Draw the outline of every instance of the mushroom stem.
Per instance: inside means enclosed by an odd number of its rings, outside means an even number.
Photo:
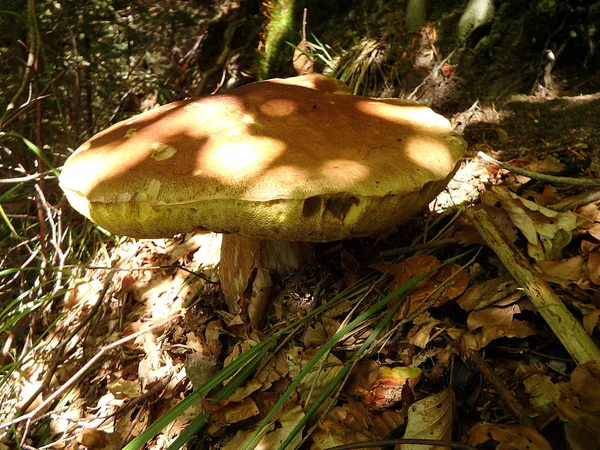
[[[264,240],[249,238],[238,235],[229,234],[223,236],[219,274],[225,299],[231,313],[235,314],[246,313],[253,327],[259,328],[271,295],[271,288],[278,277],[289,273],[315,260],[313,247],[310,243]]]

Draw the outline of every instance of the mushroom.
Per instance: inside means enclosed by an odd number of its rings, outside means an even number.
[[[343,83],[315,74],[286,79],[276,79],[249,84],[222,94],[164,105],[114,125],[88,140],[66,160],[59,182],[73,208],[112,233],[139,238],[157,238],[204,229],[224,234],[219,275],[230,312],[240,313],[239,297],[244,297],[254,326],[260,322],[260,311],[267,299],[272,274],[288,271],[314,260],[310,244],[387,233],[416,215],[449,183],[464,154],[467,143],[451,129],[448,121],[425,106],[398,99],[375,99],[350,95]]]

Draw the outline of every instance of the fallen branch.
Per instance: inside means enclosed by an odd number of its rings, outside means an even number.
[[[584,178],[578,178],[554,176],[531,171],[507,164],[497,160],[482,152],[478,152],[478,156],[487,162],[498,166],[513,173],[519,174],[535,180],[551,183],[555,183],[568,184],[576,186],[591,187],[600,187],[600,179]]]
[[[492,367],[485,361],[477,351],[472,349],[467,351],[465,356],[470,366],[478,370],[501,398],[505,406],[509,409],[521,425],[532,425],[530,418],[522,406],[518,402],[515,397],[505,385],[500,378],[494,371]]]
[[[507,241],[490,220],[489,215],[483,210],[468,209],[466,213],[470,220],[487,244],[496,254],[527,295],[547,323],[569,353],[578,364],[593,360],[600,360],[600,350],[591,338],[585,331],[580,322],[576,320],[549,285],[535,273],[534,269],[517,248]]]

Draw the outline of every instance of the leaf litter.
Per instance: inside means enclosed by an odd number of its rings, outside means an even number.
[[[210,234],[185,235],[171,240],[118,241],[82,270],[64,297],[57,327],[37,340],[1,389],[2,424],[9,423],[26,404],[23,414],[36,413],[28,425],[30,433],[45,420],[36,421],[51,409],[43,402],[63,384],[70,388],[45,419],[55,448],[118,449],[234,362],[297,320],[307,319],[282,335],[229,398],[213,398],[214,391],[180,414],[148,443],[148,449],[167,448],[200,413],[209,417],[204,433],[189,445],[193,448],[241,449],[254,432],[258,448],[276,449],[299,427],[287,448],[324,449],[340,445],[397,438],[453,441],[499,449],[552,448],[548,442],[569,444],[573,448],[600,448],[598,361],[577,364],[554,335],[520,285],[490,248],[484,248],[473,260],[462,259],[429,274],[410,291],[360,360],[354,356],[397,300],[346,333],[308,371],[262,431],[256,428],[324,345],[356,317],[390,292],[463,249],[440,247],[421,249],[417,245],[457,239],[467,246],[484,243],[470,219],[452,204],[481,198],[473,209],[485,211],[509,244],[526,256],[537,276],[549,284],[590,335],[597,337],[600,314],[600,200],[580,203],[586,193],[576,187],[538,182],[534,173],[560,172],[566,164],[538,150],[503,159],[534,174],[516,174],[474,156],[479,150],[497,157],[495,148],[510,145],[515,139],[497,126],[495,139],[472,145],[469,158],[445,194],[433,205],[442,215],[426,217],[417,227],[425,231],[413,241],[406,242],[407,233],[398,233],[376,243],[349,242],[321,247],[321,264],[278,281],[279,295],[247,319],[229,313],[218,286],[219,236]],[[381,257],[379,250],[397,247],[416,249],[395,260]],[[335,304],[310,317],[312,310],[339,296]],[[324,403],[316,403],[334,383],[336,387]],[[121,343],[94,360],[94,356],[112,343]],[[90,359],[95,362],[83,375],[77,372]],[[399,449],[442,448],[403,444]],[[306,418],[312,405],[318,414]],[[592,150],[577,147],[578,155]],[[442,211],[450,205],[453,216]]]

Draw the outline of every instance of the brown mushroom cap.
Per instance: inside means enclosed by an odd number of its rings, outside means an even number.
[[[466,148],[465,141],[453,132],[448,121],[428,108],[397,99],[374,99],[348,95],[340,83],[321,76],[311,75],[285,80],[272,80],[246,85],[224,94],[169,104],[116,124],[87,141],[66,162],[59,182],[72,206],[112,233],[140,238],[165,237],[198,229],[237,234],[260,239],[321,242],[386,232],[414,216],[444,188],[455,172]]]

